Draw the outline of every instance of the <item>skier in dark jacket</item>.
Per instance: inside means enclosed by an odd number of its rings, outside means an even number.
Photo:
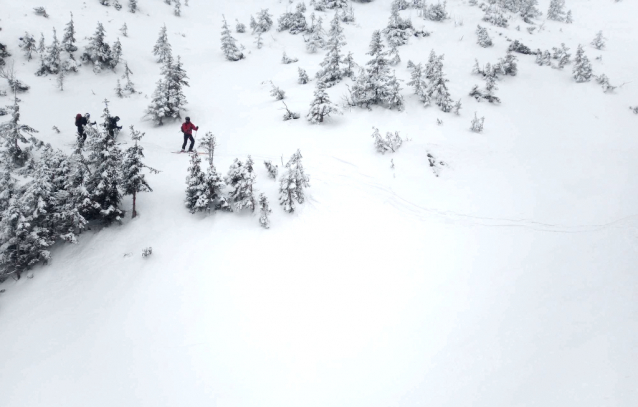
[[[96,124],[95,122],[91,123],[89,122],[90,118],[90,114],[86,113],[84,117],[80,114],[76,114],[75,124],[78,130],[78,138],[83,144],[86,139],[85,126],[88,124]]]
[[[193,151],[194,142],[195,142],[191,132],[194,130],[198,130],[198,126],[196,126],[190,121],[190,117],[186,117],[184,122],[181,127],[182,133],[183,131],[184,139],[182,147],[181,152],[184,152],[188,140],[190,140],[190,146],[188,151],[191,152]]]
[[[120,119],[118,115],[114,117],[110,117],[107,119],[107,123],[106,125],[108,133],[111,138],[115,138],[115,131],[116,129],[121,130],[123,126],[118,126],[117,123]]]

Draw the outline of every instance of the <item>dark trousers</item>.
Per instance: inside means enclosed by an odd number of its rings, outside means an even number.
[[[184,150],[189,139],[190,139],[190,144],[189,151],[192,151],[195,141],[192,135],[193,134],[190,134],[184,133],[184,141],[182,146],[182,150]]]
[[[87,137],[83,126],[78,126],[78,139],[82,141],[83,143],[86,139],[86,137]]]

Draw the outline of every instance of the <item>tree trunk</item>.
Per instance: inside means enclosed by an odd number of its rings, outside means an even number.
[[[136,192],[133,192],[133,203],[132,218],[135,218],[137,214],[136,211]]]

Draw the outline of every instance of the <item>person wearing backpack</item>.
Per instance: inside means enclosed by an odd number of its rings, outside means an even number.
[[[96,124],[95,122],[91,123],[89,122],[90,118],[90,114],[86,112],[85,116],[80,115],[82,114],[77,114],[75,120],[75,126],[77,127],[78,131],[78,138],[83,144],[86,139],[85,126],[88,124]]]
[[[190,141],[190,146],[188,152],[192,152],[195,141],[191,132],[194,130],[198,131],[199,127],[194,125],[190,120],[190,117],[186,117],[184,122],[181,127],[181,130],[184,136],[184,139],[182,147],[181,152],[185,152],[185,148],[189,139]]]
[[[108,133],[111,138],[115,138],[115,131],[116,129],[121,130],[123,126],[118,126],[117,123],[120,119],[118,115],[114,117],[109,117],[107,121],[107,125],[106,125]]]

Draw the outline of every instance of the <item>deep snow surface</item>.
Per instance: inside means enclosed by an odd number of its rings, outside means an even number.
[[[319,127],[304,120],[315,84],[296,84],[298,65],[314,75],[324,54],[306,54],[301,36],[269,31],[259,51],[248,33],[234,35],[246,47],[247,59],[234,64],[224,60],[219,49],[221,14],[248,24],[250,14],[268,6],[276,18],[287,8],[283,1],[191,1],[178,19],[162,0],[140,0],[141,14],[102,7],[97,1],[59,0],[50,3],[27,0],[2,4],[0,37],[14,55],[19,78],[33,86],[21,103],[22,121],[40,130],[40,138],[70,152],[74,115],[88,111],[99,118],[104,97],[111,99],[111,111],[148,134],[143,142],[148,164],[163,171],[148,178],[155,191],[138,196],[139,218],[107,229],[85,233],[77,246],[56,247],[51,265],[34,269],[30,278],[0,284],[0,395],[1,406],[207,406],[256,407],[318,406],[631,407],[638,401],[638,239],[637,118],[627,108],[638,104],[638,3],[630,1],[567,0],[576,23],[546,22],[540,32],[530,35],[520,20],[503,30],[486,24],[496,45],[486,50],[475,44],[474,30],[483,13],[459,0],[447,1],[453,19],[441,23],[425,22],[413,10],[402,13],[434,34],[401,47],[397,77],[408,80],[407,61],[426,62],[431,49],[444,54],[451,95],[464,101],[460,117],[420,106],[406,85],[406,111],[354,109]],[[233,160],[252,154],[258,170],[257,188],[267,194],[274,208],[271,230],[262,230],[253,214],[190,215],[182,205],[188,156],[171,154],[182,143],[177,123],[156,127],[142,117],[160,72],[151,52],[161,25],[166,22],[174,54],[182,56],[192,86],[186,90],[192,122],[218,136],[217,168],[224,173]],[[119,100],[112,91],[122,70],[94,75],[88,67],[68,79],[64,92],[55,89],[55,78],[34,76],[38,61],[26,62],[16,44],[24,30],[50,39],[52,26],[61,34],[72,10],[80,39],[92,35],[98,20],[104,23],[110,43],[126,21],[130,37],[120,39],[140,95]],[[576,84],[571,78],[571,65],[562,71],[534,65],[534,57],[519,56],[519,75],[499,81],[500,107],[477,102],[465,95],[483,80],[470,74],[475,57],[482,65],[505,55],[506,38],[519,39],[532,48],[550,49],[564,41],[573,51],[582,42],[597,74],[606,73],[613,84],[627,83],[612,94],[604,94],[596,83]],[[286,160],[299,147],[311,182],[306,202],[291,216],[277,206],[277,186],[260,162]],[[372,31],[386,26],[391,1],[377,0],[368,4],[354,4],[357,23],[345,28],[347,47],[363,65]],[[372,126],[411,138],[396,154],[382,156],[372,149]],[[281,104],[269,96],[269,79],[286,91],[288,107],[302,114],[302,120],[283,122]],[[484,134],[471,133],[468,128],[475,111],[486,118]],[[447,164],[436,178],[427,164],[428,151]],[[588,44],[600,29],[609,40],[601,52]],[[345,82],[328,91],[335,102],[346,93]],[[36,17],[30,10],[45,4],[51,18]],[[289,65],[279,63],[284,50],[300,62]],[[154,255],[144,260],[139,253],[150,245]],[[324,29],[333,14],[324,14]],[[550,1],[540,0],[543,12]]]

